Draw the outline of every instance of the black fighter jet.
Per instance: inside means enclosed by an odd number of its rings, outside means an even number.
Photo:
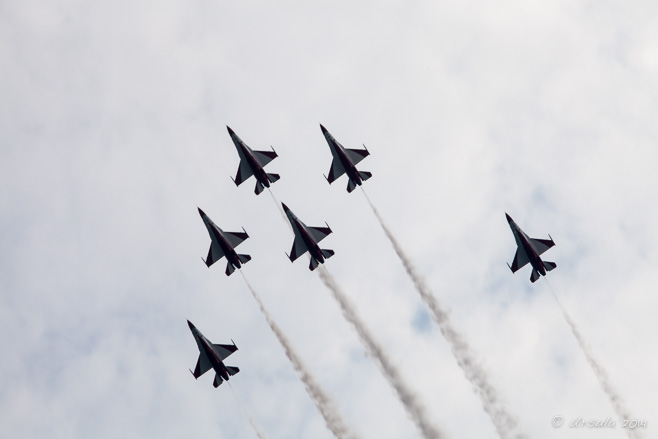
[[[320,125],[323,134],[330,148],[333,158],[328,178],[326,175],[325,177],[330,184],[345,173],[348,175],[349,180],[347,190],[350,194],[355,189],[357,185],[362,185],[362,182],[368,179],[373,175],[369,172],[357,170],[356,165],[369,154],[367,149],[360,150],[344,148],[326,129],[323,125]]]
[[[265,187],[269,188],[271,183],[273,183],[280,179],[279,174],[270,173],[266,173],[263,167],[278,156],[272,147],[272,151],[255,151],[249,148],[235,133],[231,128],[227,126],[228,131],[235,145],[241,160],[239,166],[236,177],[233,181],[238,186],[244,181],[253,175],[257,179],[255,190],[256,195],[261,193]]]
[[[327,249],[320,249],[318,243],[332,232],[328,225],[325,227],[311,227],[307,226],[300,220],[296,216],[283,202],[282,204],[283,208],[292,227],[295,236],[291,252],[288,256],[292,263],[300,256],[308,251],[311,257],[309,269],[312,271],[327,259],[334,255],[334,251]]]
[[[247,263],[251,258],[249,255],[236,253],[235,248],[249,237],[246,231],[240,232],[225,232],[218,227],[199,207],[199,212],[211,238],[211,243],[208,255],[204,262],[209,267],[218,260],[225,256],[227,260],[226,275],[229,276],[235,271],[235,268],[241,268],[241,265]]]
[[[213,385],[216,389],[224,380],[229,381],[229,376],[233,376],[239,372],[239,368],[231,366],[226,366],[222,361],[238,349],[234,342],[232,345],[213,344],[188,320],[188,325],[198,346],[200,353],[194,372],[190,371],[196,379],[212,368],[216,373]]]
[[[549,234],[549,240],[529,238],[506,212],[506,217],[511,229],[517,244],[517,250],[512,265],[508,265],[513,273],[517,271],[529,262],[533,268],[530,280],[534,283],[541,275],[546,276],[547,271],[553,270],[557,265],[553,262],[543,261],[539,256],[555,244]]]

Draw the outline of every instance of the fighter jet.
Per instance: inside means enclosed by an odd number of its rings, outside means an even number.
[[[367,148],[362,150],[344,148],[326,129],[323,125],[320,125],[323,134],[330,148],[333,158],[328,178],[326,175],[325,177],[330,184],[345,173],[347,173],[349,180],[347,188],[349,194],[355,189],[357,185],[362,185],[362,182],[368,179],[373,175],[370,172],[358,171],[356,165],[367,156],[369,155]]]
[[[207,267],[209,267],[223,257],[227,258],[226,276],[230,276],[235,270],[235,268],[241,268],[241,265],[247,263],[251,258],[249,255],[236,253],[235,248],[249,237],[246,231],[240,232],[225,232],[218,227],[199,207],[198,209],[199,213],[208,231],[211,238],[211,243],[207,258],[204,261]]]
[[[514,273],[527,264],[530,263],[533,268],[530,279],[534,283],[541,275],[546,276],[547,271],[550,271],[556,268],[556,263],[552,262],[544,261],[539,256],[556,244],[549,235],[549,240],[529,238],[506,212],[506,217],[511,229],[517,244],[517,250],[512,265],[508,267]]]
[[[227,366],[222,361],[238,349],[233,341],[233,345],[212,344],[188,319],[188,325],[197,344],[200,352],[199,357],[194,372],[190,371],[196,380],[211,368],[216,372],[216,374],[213,385],[216,389],[224,380],[228,381],[230,376],[236,375],[239,371],[239,367]]]
[[[249,148],[235,133],[231,128],[227,126],[228,131],[235,145],[241,160],[239,166],[236,177],[233,181],[238,186],[244,181],[253,175],[257,179],[255,190],[256,195],[261,193],[265,187],[269,188],[271,183],[273,183],[281,178],[278,174],[264,172],[264,166],[278,156],[272,147],[272,151],[255,151]]]
[[[318,243],[323,240],[326,236],[332,232],[328,225],[325,227],[308,227],[300,220],[296,216],[283,202],[282,204],[283,208],[292,227],[295,237],[290,255],[287,255],[292,262],[308,251],[311,257],[309,268],[312,271],[327,259],[334,255],[334,251],[327,249],[320,249]]]

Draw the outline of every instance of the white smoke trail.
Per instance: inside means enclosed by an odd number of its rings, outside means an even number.
[[[621,397],[612,386],[608,376],[604,368],[597,362],[579,330],[556,295],[546,277],[544,277],[551,293],[559,307],[577,342],[594,372],[604,392],[609,399],[618,417],[622,420],[634,419],[626,408]],[[625,428],[626,435],[632,439],[641,438],[640,433],[636,430]]]
[[[425,408],[403,380],[399,372],[383,349],[375,340],[361,320],[355,309],[324,265],[320,265],[319,270],[320,278],[332,293],[334,297],[339,304],[345,318],[352,324],[369,354],[376,359],[385,377],[393,387],[408,413],[426,439],[439,439],[444,437],[429,421]]]
[[[249,414],[244,405],[233,388],[231,384],[228,380],[227,382],[241,410],[254,430],[259,439],[266,439],[266,437],[259,428],[257,424],[253,418]]]
[[[337,439],[355,439],[358,437],[354,433],[349,430],[335,406],[333,401],[320,386],[292,347],[292,345],[281,329],[276,323],[264,305],[259,296],[241,271],[240,272],[244,280],[257,303],[272,331],[275,335],[284,349],[286,355],[299,375],[304,385],[306,390],[324,419],[327,427]]]
[[[271,188],[267,188],[275,204],[283,218],[285,223],[286,223],[291,231],[292,231],[292,227],[281,205],[281,204],[273,193],[270,189]]]
[[[425,304],[427,305],[444,338],[448,341],[450,348],[465,376],[470,381],[474,391],[480,397],[485,411],[491,419],[501,439],[514,438],[523,438],[527,436],[516,431],[518,422],[507,410],[496,390],[490,382],[486,372],[478,362],[470,347],[460,334],[456,332],[449,320],[448,312],[441,307],[431,290],[426,284],[402,249],[400,245],[384,222],[379,212],[362,188],[363,193],[386,235],[393,246],[395,251]]]

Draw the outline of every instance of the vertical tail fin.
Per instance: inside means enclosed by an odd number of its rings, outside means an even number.
[[[225,272],[227,276],[230,276],[235,271],[235,267],[229,261],[227,264],[226,270]]]
[[[279,174],[269,173],[267,174],[266,174],[271,183],[273,183],[279,180],[280,179],[280,175]]]
[[[260,181],[257,181],[255,188],[255,194],[258,195],[264,190],[264,186],[262,185]]]
[[[325,259],[327,259],[333,256],[336,253],[332,250],[328,249],[321,249],[321,252]]]
[[[313,271],[317,268],[319,264],[317,260],[315,258],[311,257],[310,262],[309,268],[312,272]]]
[[[223,380],[219,375],[220,374],[216,374],[213,384],[214,387],[216,388],[220,386],[222,384]]]
[[[536,282],[539,278],[540,276],[539,272],[535,269],[533,268],[530,279],[532,283]]]
[[[351,193],[356,187],[356,183],[353,182],[352,179],[349,179],[347,189],[348,193]]]
[[[242,254],[238,254],[238,258],[242,264],[245,264],[252,259],[250,255]]]
[[[545,267],[547,271],[551,271],[556,268],[557,264],[553,262],[545,261],[543,261],[544,267]]]
[[[230,366],[226,366],[227,371],[230,376],[232,376],[238,373],[241,370],[237,367]]]
[[[365,181],[372,177],[372,173],[365,171],[361,171],[360,170],[359,175],[363,181]]]

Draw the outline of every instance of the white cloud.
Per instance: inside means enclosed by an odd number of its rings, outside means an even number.
[[[328,221],[335,233],[325,241],[337,254],[327,263],[380,343],[385,345],[440,427],[454,437],[492,437],[494,430],[434,325],[420,333],[414,326],[421,303],[360,193],[346,194],[344,179],[329,187],[323,177],[331,158],[317,123],[322,122],[345,146],[367,145],[372,155],[359,166],[374,173],[364,187],[478,355],[526,433],[535,438],[555,437],[551,416],[606,418],[612,410],[542,282],[531,286],[526,270],[512,276],[504,263],[512,260],[514,244],[503,215],[506,210],[532,236],[552,235],[558,245],[545,255],[559,264],[549,279],[632,412],[649,422],[649,437],[656,423],[655,312],[658,300],[651,282],[657,261],[655,147],[658,135],[654,118],[658,93],[654,3],[555,2],[551,4],[464,2],[273,4],[262,2],[135,2],[89,3],[62,0],[58,2],[4,2],[0,16],[0,228],[0,342],[5,354],[0,370],[0,436],[41,437],[250,437],[252,433],[227,389],[213,390],[209,376],[194,382],[185,369],[194,366],[197,352],[184,319],[190,319],[215,343],[234,339],[241,349],[230,360],[242,370],[231,382],[268,437],[331,437],[239,277],[225,277],[221,266],[207,270],[198,258],[207,252],[208,237],[195,208],[200,205],[224,230],[246,229],[252,237],[240,247],[254,258],[244,270],[270,310],[352,427],[364,437],[417,437],[417,432],[316,275],[284,258],[293,240],[267,194],[255,197],[251,181],[236,189],[231,181],[239,162],[224,126],[229,124],[250,146],[262,150],[273,144],[280,157],[267,167],[282,176],[273,191],[310,226]],[[561,437],[583,437],[587,432],[562,427]],[[622,437],[618,430],[596,432],[599,437]]]

